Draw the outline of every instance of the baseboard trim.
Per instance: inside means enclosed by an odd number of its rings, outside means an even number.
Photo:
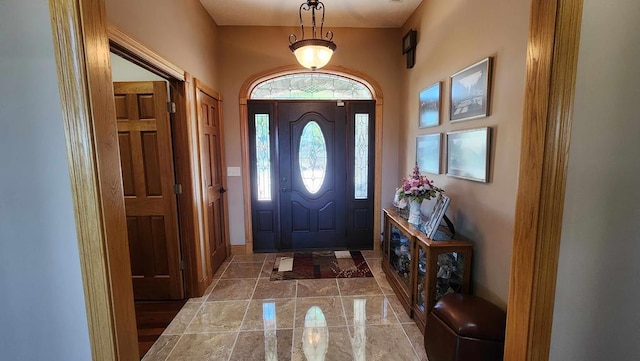
[[[245,245],[231,245],[231,255],[243,255],[247,254],[246,247]]]

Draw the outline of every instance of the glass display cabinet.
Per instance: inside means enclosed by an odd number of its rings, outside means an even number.
[[[391,209],[384,209],[385,223],[383,243],[384,256],[383,263],[383,269],[392,287],[408,313],[423,332],[427,314],[439,299],[447,293],[468,293],[472,252],[472,246],[470,242],[454,240],[444,241],[435,241],[428,238],[419,228],[409,223],[402,216]]]

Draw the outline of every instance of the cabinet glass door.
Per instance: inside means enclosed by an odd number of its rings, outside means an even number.
[[[397,228],[394,224],[390,224],[389,231],[390,229],[389,246],[389,263],[391,267],[398,276],[401,281],[404,288],[408,293],[410,289],[411,263],[411,243],[410,238]]]
[[[448,253],[443,253],[438,255],[437,260],[437,270],[436,295],[435,300],[436,302],[443,296],[450,293],[462,293],[463,289],[464,269],[464,254],[457,252],[450,252]]]
[[[424,314],[425,310],[425,301],[426,297],[425,288],[426,275],[427,265],[427,253],[425,249],[419,244],[418,248],[417,271],[417,281],[416,304],[419,310]]]

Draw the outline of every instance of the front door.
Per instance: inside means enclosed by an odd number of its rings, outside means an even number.
[[[212,272],[216,271],[226,259],[227,255],[225,228],[226,227],[223,196],[226,191],[224,184],[223,170],[222,125],[220,121],[218,100],[201,89],[198,89],[197,96],[198,120],[201,137],[201,152],[205,194],[205,231],[208,242],[208,250]]]
[[[176,201],[174,190],[175,181],[169,118],[167,110],[167,87],[165,82],[114,82],[114,91],[121,165],[127,222],[128,239],[135,299],[183,299],[183,284],[180,266],[180,253]]]
[[[346,115],[344,106],[338,106],[336,102],[279,102],[278,107],[278,124],[279,178],[281,237],[281,245],[283,249],[333,249],[346,247],[346,221],[345,212],[346,198]]]
[[[254,251],[261,252],[285,250],[320,249],[369,249],[373,247],[373,193],[375,148],[371,142],[375,137],[375,102],[366,100],[328,101],[250,100],[248,104],[249,133],[252,228]]]

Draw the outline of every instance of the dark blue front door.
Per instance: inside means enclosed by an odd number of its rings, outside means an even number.
[[[332,249],[346,247],[346,160],[346,114],[344,106],[338,106],[336,102],[279,102],[278,108],[279,191],[280,198],[281,245],[283,249]]]

